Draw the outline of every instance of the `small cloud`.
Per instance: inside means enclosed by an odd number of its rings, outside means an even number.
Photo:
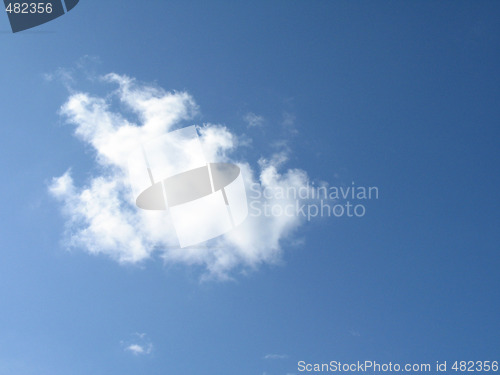
[[[150,354],[152,349],[152,345],[151,344],[146,347],[144,347],[138,344],[131,344],[125,349],[131,352],[135,355],[144,354]]]
[[[296,123],[296,116],[293,114],[288,112],[284,112],[283,115],[282,126],[286,129],[292,134],[297,134],[298,132],[295,125]]]
[[[277,360],[284,359],[288,358],[288,355],[282,354],[268,354],[264,356],[264,359]]]
[[[151,354],[153,349],[153,345],[147,337],[146,333],[135,333],[132,339],[125,342],[120,342],[125,346],[124,350],[129,352],[135,355],[146,355]]]
[[[355,337],[359,337],[362,335],[358,332],[360,331],[353,330],[350,330],[350,334]]]
[[[263,125],[264,119],[263,117],[255,114],[256,113],[249,112],[244,116],[244,120],[247,122],[247,126],[250,127],[259,127]]]

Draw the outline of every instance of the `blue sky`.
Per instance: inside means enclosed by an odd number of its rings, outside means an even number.
[[[0,241],[0,374],[258,374],[277,375],[298,374],[297,361],[317,362],[371,360],[400,363],[469,360],[498,360],[500,342],[499,174],[499,129],[500,3],[492,1],[417,2],[327,1],[210,2],[194,1],[82,1],[71,13],[35,29],[11,35],[7,16],[0,17],[0,168],[3,178]],[[281,171],[303,169],[312,181],[379,187],[380,199],[368,201],[364,218],[324,218],[300,224],[280,241],[281,257],[274,262],[263,262],[250,271],[243,263],[231,271],[232,281],[213,279],[202,281],[204,266],[173,262],[165,264],[158,254],[136,264],[120,264],[107,255],[91,255],[83,248],[65,248],[65,218],[61,204],[49,192],[50,181],[70,169],[76,185],[82,187],[102,171],[95,160],[95,149],[73,135],[75,129],[60,110],[71,95],[60,72],[71,76],[70,89],[105,99],[117,86],[96,78],[111,73],[126,75],[146,84],[190,94],[198,106],[198,113],[181,124],[221,124],[242,140],[237,157],[258,171],[258,160],[285,148],[288,157]],[[262,117],[262,125],[250,128],[245,120],[249,112]],[[137,355],[127,348],[135,344],[146,351]],[[127,109],[114,102],[113,110],[128,115]]]

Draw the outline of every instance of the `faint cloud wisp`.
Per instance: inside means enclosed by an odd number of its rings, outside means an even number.
[[[245,122],[246,122],[248,127],[258,127],[262,126],[264,122],[264,118],[261,116],[251,112],[248,112],[244,117]]]

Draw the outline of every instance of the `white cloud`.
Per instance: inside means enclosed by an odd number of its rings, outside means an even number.
[[[152,347],[150,346],[144,347],[138,344],[131,344],[125,349],[131,352],[135,355],[144,354],[150,354],[152,349]]]
[[[121,343],[124,347],[124,350],[131,353],[135,355],[144,355],[151,354],[153,350],[153,344],[150,342],[145,333],[135,333],[132,337],[132,339],[126,342],[122,341]]]
[[[175,231],[166,211],[146,211],[137,208],[134,203],[127,175],[127,165],[129,152],[137,143],[156,138],[172,130],[186,126],[184,122],[192,118],[197,112],[197,106],[193,98],[186,92],[168,92],[160,88],[137,83],[134,79],[112,73],[105,76],[103,80],[118,87],[106,96],[96,96],[81,92],[73,92],[61,108],[60,113],[75,129],[75,135],[85,143],[92,147],[99,172],[83,186],[75,186],[70,169],[61,176],[53,179],[49,187],[49,192],[61,202],[66,221],[66,245],[81,248],[92,254],[104,254],[122,263],[139,263],[157,254],[166,262],[202,266],[208,271],[203,277],[228,278],[232,270],[256,269],[260,264],[277,262],[281,258],[283,243],[287,241],[295,242],[292,233],[304,220],[298,216],[270,216],[248,217],[244,223],[233,231],[199,247],[179,248]],[[258,171],[252,169],[250,161],[243,161],[235,158],[239,144],[238,137],[225,126],[210,124],[204,124],[199,130],[205,157],[212,162],[228,161],[236,163],[240,166],[247,187],[260,183],[261,188],[286,187],[293,186],[297,188],[307,186],[309,180],[305,171],[297,169],[282,170],[289,152],[278,153],[267,159],[260,158]],[[267,203],[284,206],[292,201],[286,199],[267,199]]]
[[[248,127],[257,127],[262,126],[264,122],[264,118],[261,116],[251,112],[249,112],[243,117]]]

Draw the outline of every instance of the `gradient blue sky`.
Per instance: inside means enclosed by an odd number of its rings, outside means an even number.
[[[500,3],[495,1],[248,1],[83,1],[69,14],[30,31],[12,35],[6,15],[0,16],[0,161],[2,201],[0,235],[0,375],[209,374],[276,375],[297,374],[297,360],[312,362],[371,360],[405,363],[465,360],[500,360],[499,147],[500,126]],[[69,95],[63,84],[43,78],[62,67],[75,73],[77,89],[98,92],[104,88],[84,76],[119,72],[170,90],[188,90],[201,108],[193,123],[215,122],[255,139],[250,155],[269,155],[267,140],[282,132],[283,116],[294,116],[297,133],[288,140],[292,151],[288,166],[305,169],[313,179],[379,186],[380,200],[369,202],[364,219],[317,220],[300,227],[296,235],[304,243],[285,250],[282,265],[264,266],[248,275],[235,275],[235,282],[199,282],[199,268],[164,266],[158,258],[137,266],[122,266],[107,258],[75,250],[68,252],[60,245],[65,225],[58,203],[46,192],[49,181],[72,165],[76,181],[83,184],[95,167],[91,150],[72,136],[73,128],[64,124],[57,112]],[[144,333],[154,349],[148,355],[135,355],[123,349],[138,338],[134,333]],[[264,117],[264,127],[250,131],[242,118],[250,111]],[[267,354],[283,355],[281,359],[264,359]]]

